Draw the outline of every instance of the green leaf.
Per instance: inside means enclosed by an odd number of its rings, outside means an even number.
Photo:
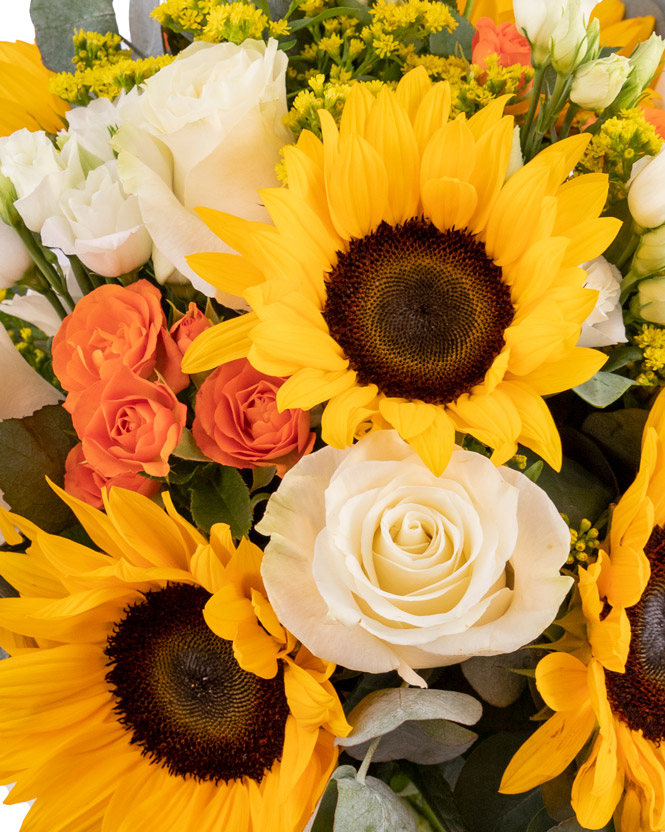
[[[405,763],[400,766],[410,778],[418,789],[436,817],[447,832],[469,832],[460,812],[449,784],[444,773],[445,766],[419,766],[409,763]]]
[[[335,813],[338,798],[337,785],[337,780],[332,777],[326,788],[322,797],[311,828],[309,832],[333,832]]]
[[[627,408],[612,412],[595,412],[590,414],[583,424],[582,429],[583,433],[593,438],[608,456],[616,458],[630,469],[629,474],[633,473],[639,466],[642,436],[648,413],[640,408]]]
[[[192,432],[188,428],[184,428],[179,442],[171,454],[181,459],[193,461],[210,462],[213,461],[200,450],[195,441]]]
[[[194,521],[201,530],[208,533],[213,524],[221,522],[230,525],[232,535],[236,538],[247,536],[252,524],[249,491],[238,470],[220,465],[218,475],[211,481],[201,481],[197,478],[190,486],[191,494],[191,511]]]
[[[471,43],[476,30],[472,24],[455,10],[451,8],[450,10],[458,25],[451,33],[445,30],[431,34],[429,38],[430,52],[435,55],[445,56],[458,55],[460,47],[466,60],[471,61],[472,55]]]
[[[531,818],[531,823],[526,827],[526,832],[548,832],[552,827],[552,818],[547,813],[547,809],[543,808]]]
[[[342,777],[337,782],[338,797],[333,832],[416,832],[416,820],[386,783],[374,777],[366,777],[365,782],[361,783],[354,778]]]
[[[507,707],[517,700],[521,694],[526,684],[525,678],[515,671],[533,667],[537,663],[532,650],[519,650],[512,653],[490,657],[480,656],[470,658],[461,664],[462,672],[467,680],[478,694],[487,702],[496,707]]]
[[[579,525],[582,519],[586,518],[593,522],[606,510],[607,506],[616,495],[613,488],[574,460],[564,457],[561,470],[558,474],[548,465],[544,466],[538,484],[550,497],[560,512],[567,515],[573,525]]]
[[[75,522],[75,518],[64,502],[58,497],[45,480],[46,476],[62,487],[64,480],[65,458],[76,442],[70,415],[61,405],[49,405],[23,419],[8,419],[0,422],[0,487],[13,511],[34,522],[47,532],[56,533]]]
[[[524,471],[524,475],[532,482],[537,483],[538,480],[542,472],[544,464],[542,460],[537,460]]]
[[[402,688],[374,691],[370,694],[350,712],[347,718],[353,728],[351,735],[345,738],[339,738],[336,743],[345,747],[355,746],[377,737],[386,735],[395,730],[405,722],[415,720],[448,720],[468,725],[475,724],[482,715],[482,705],[470,695],[454,691],[446,691],[434,689]]]
[[[273,479],[276,473],[276,466],[270,466],[268,467],[259,467],[252,470],[252,485],[250,489],[252,493],[266,487]]]
[[[642,351],[637,347],[628,345],[619,347],[611,351],[608,359],[606,363],[602,368],[603,372],[612,372],[625,366],[630,362],[642,360]]]
[[[456,758],[468,750],[477,739],[477,734],[451,721],[433,719],[418,721],[406,721],[393,731],[382,736],[377,748],[372,757],[372,762],[381,762],[397,760],[405,760],[424,765],[440,764]],[[345,739],[344,743],[346,754],[362,762],[372,741],[367,741],[350,747]]]
[[[356,17],[362,25],[367,25],[371,22],[371,18],[366,8],[359,4],[358,7],[348,6],[329,8],[312,18],[306,17],[289,24],[291,33],[310,27],[317,25],[327,19],[338,16],[347,16]]]
[[[585,383],[573,388],[575,393],[590,404],[599,408],[603,408],[618,400],[635,383],[631,379],[601,370]]]
[[[501,732],[491,736],[473,750],[459,776],[454,793],[457,804],[470,832],[524,832],[531,820],[543,806],[540,788],[518,795],[502,795],[498,791],[501,778],[509,761],[525,739],[524,735]]]
[[[75,30],[118,33],[117,25],[112,0],[59,0],[55,7],[52,0],[31,0],[30,15],[35,28],[36,40],[45,65],[55,72],[73,71],[72,59],[74,55],[72,39]]]

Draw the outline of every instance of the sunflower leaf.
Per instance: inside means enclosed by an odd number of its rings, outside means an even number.
[[[70,416],[61,405],[49,405],[22,419],[7,419],[0,422],[0,488],[12,509],[38,525],[47,532],[56,533],[76,522],[73,514],[54,492],[45,480],[46,476],[62,487],[64,480],[65,459],[76,441]]]
[[[94,31],[104,34],[118,32],[112,0],[59,0],[56,12],[52,0],[30,0],[30,15],[35,28],[36,40],[45,65],[52,70],[58,72],[73,70],[72,61],[74,50],[72,39],[75,30]]]
[[[595,407],[603,408],[618,400],[635,383],[632,379],[601,370],[585,383],[573,388],[574,392],[581,398]]]

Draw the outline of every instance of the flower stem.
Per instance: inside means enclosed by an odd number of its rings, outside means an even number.
[[[532,87],[530,104],[521,133],[521,142],[523,154],[525,152],[530,143],[534,119],[538,106],[545,75],[545,66],[538,66],[535,70]]]
[[[69,259],[75,277],[81,291],[85,295],[93,291],[95,287],[92,282],[85,268],[76,255],[69,258]]]
[[[467,0],[464,10],[463,15],[466,19],[470,19],[475,0]]]
[[[356,779],[359,783],[364,784],[368,769],[374,754],[379,744],[381,738],[380,736],[373,739],[369,746],[362,763],[356,775]]]

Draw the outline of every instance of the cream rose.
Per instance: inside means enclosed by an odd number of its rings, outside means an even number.
[[[425,684],[414,669],[452,664],[470,657],[512,652],[538,636],[551,623],[573,580],[558,573],[569,553],[569,530],[546,493],[522,474],[506,467],[497,468],[482,455],[457,449],[443,475],[436,478],[394,431],[377,431],[344,451],[328,447],[302,459],[284,478],[257,529],[272,538],[265,550],[262,573],[269,598],[281,622],[316,655],[356,670],[376,673],[396,669],[409,684]]]
[[[249,39],[238,45],[232,43],[212,44],[196,42],[179,54],[178,59],[144,83],[141,95],[123,106],[124,123],[112,141],[119,154],[119,171],[126,191],[137,195],[145,224],[163,257],[205,294],[214,295],[215,290],[187,265],[185,255],[202,251],[230,251],[195,214],[196,207],[203,206],[225,211],[249,220],[269,219],[256,189],[278,185],[275,173],[281,147],[293,139],[281,120],[286,111],[285,75],[288,59],[272,39],[266,43]],[[244,304],[236,298],[236,306]]]

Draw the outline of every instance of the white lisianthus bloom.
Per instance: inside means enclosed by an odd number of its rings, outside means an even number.
[[[0,290],[9,288],[17,283],[33,265],[33,261],[15,229],[0,220]]]
[[[577,69],[574,76],[570,94],[571,101],[581,107],[588,110],[603,110],[613,102],[621,90],[630,72],[630,65],[628,59],[617,54],[613,54],[609,56],[585,63]]]
[[[7,419],[19,419],[30,415],[37,410],[49,404],[56,404],[63,398],[61,394],[34,370],[20,354],[11,340],[4,327],[0,324],[0,370],[4,389],[7,393],[0,398],[0,421]]]
[[[589,18],[593,5],[576,0],[570,0],[564,7],[562,17],[552,34],[552,64],[557,73],[565,75],[572,71],[585,57],[587,46],[587,29]]]
[[[62,170],[57,151],[53,144],[43,131],[31,132],[26,129],[21,129],[6,137],[0,137],[0,171],[11,180],[16,190],[18,197],[22,197],[30,193],[48,176]]]
[[[216,291],[187,265],[186,255],[202,251],[231,251],[203,222],[194,211],[201,206],[221,210],[249,220],[269,220],[256,190],[277,185],[275,169],[281,147],[293,139],[281,121],[286,111],[285,75],[288,59],[271,38],[267,45],[261,41],[247,40],[241,44],[196,42],[179,54],[177,59],[145,82],[142,94],[123,108],[125,122],[112,141],[119,154],[119,171],[126,191],[137,195],[143,219],[160,253],[206,295],[213,296]],[[222,300],[240,307],[244,302],[227,295]],[[157,279],[169,276],[161,269]]]
[[[588,275],[583,287],[598,290],[598,299],[594,308],[583,324],[577,346],[594,348],[611,345],[627,341],[620,299],[622,274],[616,267],[601,256],[582,265]]]
[[[638,294],[639,314],[646,321],[661,325],[665,325],[665,277],[657,277],[641,281],[638,287]]]
[[[630,183],[628,195],[628,204],[630,212],[635,222],[644,228],[657,228],[665,224],[665,144],[656,156],[650,158],[648,162],[642,161],[639,171]]]
[[[43,225],[41,234],[44,245],[59,249],[68,255],[75,255],[91,270],[106,277],[116,277],[130,272],[147,262],[152,253],[152,241],[143,224],[137,198],[125,194],[117,176],[117,162],[113,160],[105,163],[91,171],[85,181],[78,187],[63,192],[58,202],[58,215],[49,217]]]
[[[272,605],[280,621],[314,654],[356,670],[378,673],[395,669],[411,684],[424,685],[414,668],[449,665],[477,655],[495,655],[514,651],[539,635],[552,621],[573,580],[558,574],[569,553],[570,532],[546,493],[518,471],[494,465],[481,455],[456,448],[445,472],[437,478],[395,431],[379,431],[370,434],[343,451],[329,446],[300,460],[285,476],[277,492],[273,494],[257,530],[272,537],[265,550],[261,573]]]
[[[113,102],[106,98],[97,98],[84,107],[74,107],[67,113],[68,131],[60,135],[75,136],[78,140],[79,144],[102,161],[110,161],[114,159],[115,155],[111,146],[111,138],[124,121],[123,111],[127,103],[138,96],[138,92],[135,87],[127,96],[124,92]]]

